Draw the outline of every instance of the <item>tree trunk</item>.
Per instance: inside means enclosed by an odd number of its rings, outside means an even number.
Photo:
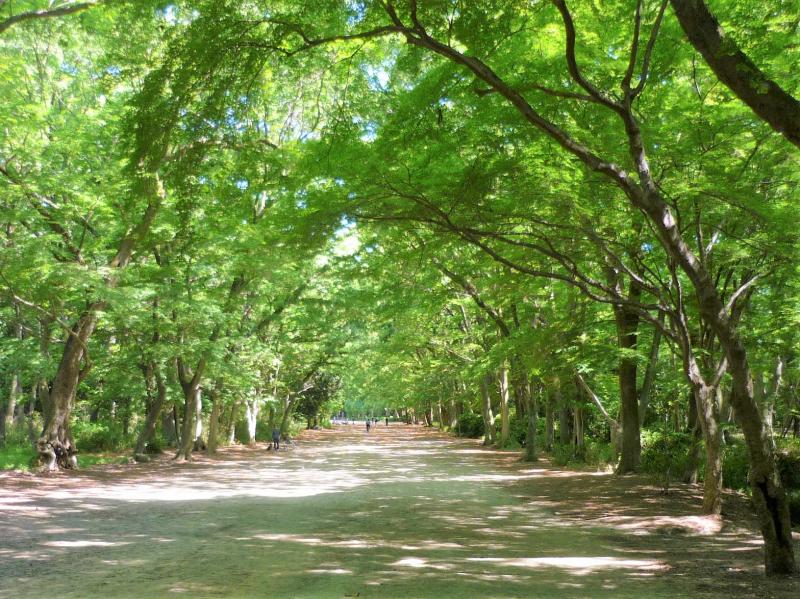
[[[569,445],[572,439],[571,421],[570,414],[570,408],[564,404],[559,407],[559,441],[562,446],[566,446]]]
[[[218,446],[221,405],[220,386],[219,380],[212,389],[210,395],[212,406],[211,413],[209,419],[209,427],[207,447],[207,453],[212,454],[216,453]]]
[[[547,451],[552,451],[554,444],[554,411],[556,395],[555,388],[550,388],[547,393],[547,399],[545,409],[545,416],[546,420],[545,429],[546,438],[545,442]]]
[[[195,392],[195,408],[194,412],[195,416],[195,423],[193,439],[195,449],[200,449],[200,445],[202,444],[203,422],[202,417],[202,389],[199,385]]]
[[[14,418],[17,406],[18,398],[22,391],[19,381],[19,375],[15,371],[12,376],[7,403],[2,415],[2,421],[0,421],[0,442],[4,441],[6,437],[11,430],[14,424],[15,418]]]
[[[145,454],[147,444],[153,440],[157,422],[162,412],[163,407],[166,401],[167,389],[159,367],[155,362],[149,362],[144,368],[145,383],[148,390],[147,394],[149,399],[145,421],[144,425],[139,435],[135,445],[134,456],[141,456]]]
[[[685,469],[683,477],[683,482],[689,484],[697,484],[698,474],[700,446],[702,435],[701,426],[698,415],[698,403],[692,391],[689,396],[688,407],[688,429],[691,435],[691,444],[688,452]]]
[[[538,460],[537,449],[537,416],[538,408],[535,396],[531,391],[529,383],[526,387],[527,391],[524,395],[527,405],[527,418],[525,460],[533,462]]]
[[[491,445],[495,443],[494,426],[494,417],[492,413],[491,402],[490,387],[492,380],[491,374],[486,374],[481,379],[480,384],[482,404],[482,413],[484,424],[484,445]]]
[[[695,397],[699,419],[705,442],[706,464],[704,479],[703,512],[709,514],[720,514],[722,507],[722,469],[721,446],[721,430],[719,426],[719,403],[720,389],[703,388],[695,391]]]
[[[509,405],[509,384],[508,369],[505,365],[500,368],[498,380],[499,384],[500,394],[501,429],[499,446],[504,448],[508,445],[510,430]]]
[[[257,399],[245,400],[245,412],[247,421],[248,441],[248,445],[253,446],[256,444],[256,437],[257,419],[259,412],[259,403]]]
[[[639,416],[639,399],[637,391],[637,364],[636,359],[631,353],[636,350],[639,315],[632,310],[621,307],[615,307],[614,311],[618,340],[618,346],[623,351],[618,364],[619,374],[621,413],[620,424],[622,429],[621,452],[618,472],[622,474],[637,471],[640,465],[641,457],[640,423]],[[637,299],[640,294],[637,286],[631,283],[630,294],[632,298]]]
[[[283,412],[280,427],[280,433],[282,437],[288,434],[289,421],[290,419],[293,403],[288,394],[284,400]]]
[[[580,407],[574,407],[574,417],[575,429],[574,434],[576,451],[578,455],[583,456],[585,447],[584,431],[584,410]]]
[[[193,451],[195,438],[194,438],[197,398],[200,390],[198,385],[189,384],[189,388],[184,388],[184,412],[179,449],[175,457],[179,460],[190,460]]]
[[[80,318],[67,337],[61,360],[50,390],[42,433],[37,442],[37,452],[48,470],[55,470],[59,467],[64,468],[77,468],[77,451],[70,430],[70,416],[78,385],[87,371],[82,371],[80,365],[85,356],[86,344],[97,324],[97,307],[93,306]]]
[[[638,395],[639,409],[638,407],[640,428],[644,424],[656,376],[662,335],[662,329],[658,326],[654,326],[653,334],[653,338],[643,382]],[[663,324],[665,319],[664,311],[659,312],[658,321]]]
[[[177,436],[175,423],[174,406],[173,409],[163,411],[161,417],[161,428],[165,443],[168,446],[173,446],[177,445]]]
[[[235,433],[236,422],[238,418],[239,401],[234,400],[231,406],[230,417],[228,425],[228,431],[227,435],[228,439],[228,445],[232,445],[236,442]]]

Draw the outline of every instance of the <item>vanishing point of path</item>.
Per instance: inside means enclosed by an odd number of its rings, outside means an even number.
[[[565,471],[543,464],[531,465],[518,462],[518,454],[485,450],[473,441],[456,440],[418,427],[380,425],[368,436],[359,425],[304,433],[293,450],[276,454],[259,449],[232,448],[215,457],[181,465],[165,462],[90,470],[44,477],[0,474],[0,599],[57,597],[61,599],[219,597],[233,598],[450,597],[798,597],[798,581],[768,582],[757,573],[761,558],[760,540],[746,514],[741,526],[697,515],[698,498],[692,489],[680,487],[666,495],[640,478]],[[742,501],[730,500],[731,509],[742,511]]]

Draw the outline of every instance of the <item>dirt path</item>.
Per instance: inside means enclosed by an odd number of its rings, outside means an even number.
[[[655,488],[642,488],[642,479],[594,473],[578,473],[520,463],[516,454],[483,450],[475,442],[456,440],[416,427],[380,426],[367,436],[360,426],[305,433],[295,449],[277,455],[263,450],[229,449],[216,458],[183,465],[165,463],[109,468],[45,477],[0,474],[0,599],[44,598],[275,597],[396,597],[799,597],[799,581],[766,582],[760,574],[760,541],[745,517],[745,528],[697,515],[699,502],[694,489],[680,488],[665,497]],[[733,501],[730,509],[743,510],[741,501]]]

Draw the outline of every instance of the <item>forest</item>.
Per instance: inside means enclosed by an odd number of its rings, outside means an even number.
[[[700,0],[0,0],[0,467],[58,480],[94,464],[188,463],[235,446],[255,447],[277,430],[284,439],[374,417],[379,426],[405,425],[472,439],[530,463],[637,475],[669,494],[672,487],[697,488],[696,513],[725,518],[730,498],[746,496],[760,540],[761,571],[769,577],[796,575],[800,516],[800,19],[800,1]]]

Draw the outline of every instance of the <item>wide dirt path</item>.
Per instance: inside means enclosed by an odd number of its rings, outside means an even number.
[[[484,450],[472,441],[457,440],[415,427],[381,425],[368,436],[359,425],[303,434],[295,449],[275,455],[262,449],[226,449],[218,458],[181,465],[166,462],[85,471],[45,477],[0,474],[0,599],[44,598],[269,597],[403,597],[798,597],[798,581],[767,582],[759,575],[760,541],[745,516],[745,527],[697,516],[698,499],[692,489],[678,488],[665,497],[657,487],[642,487],[643,479],[587,472],[579,473],[519,463],[517,454]],[[732,501],[730,509],[741,510],[741,501]]]

